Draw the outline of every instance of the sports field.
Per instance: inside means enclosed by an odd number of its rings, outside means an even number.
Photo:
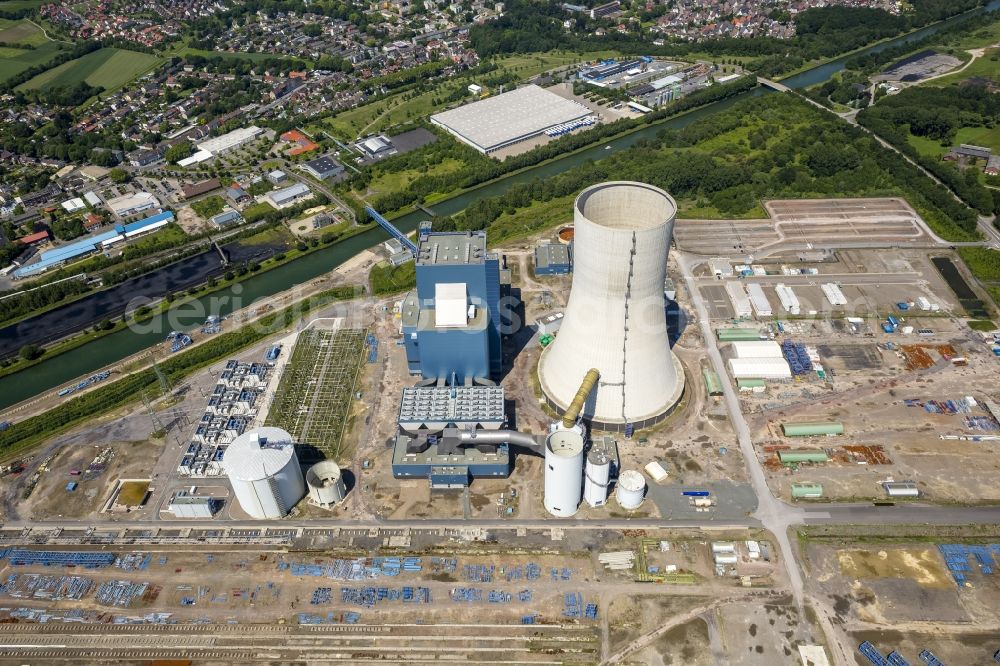
[[[102,48],[75,60],[65,63],[40,74],[18,87],[19,90],[34,89],[73,85],[81,80],[92,86],[99,86],[107,90],[113,90],[142,74],[151,70],[161,63],[162,59],[153,55],[114,48]]]

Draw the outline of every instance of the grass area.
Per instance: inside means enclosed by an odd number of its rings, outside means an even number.
[[[387,262],[381,262],[373,267],[369,274],[369,281],[373,294],[377,296],[403,292],[416,287],[415,263],[411,261],[398,266],[393,266]]]
[[[113,90],[158,66],[164,61],[157,56],[114,48],[103,48],[53,68],[34,77],[18,87],[19,90],[36,89],[44,89],[56,86],[65,86],[72,85],[82,80],[90,85],[103,87],[107,90]]]
[[[986,51],[983,57],[978,58],[963,71],[930,81],[927,85],[942,86],[956,84],[968,78],[981,77],[990,79],[1000,84],[1000,48],[991,48]]]
[[[990,332],[996,330],[997,328],[996,324],[990,320],[970,320],[966,322],[970,329],[983,332]]]
[[[225,206],[225,202],[221,196],[217,195],[213,195],[198,201],[191,204],[191,208],[201,217],[207,219],[219,213],[221,213]]]
[[[724,214],[714,207],[710,205],[697,205],[705,202],[696,202],[684,201],[678,203],[678,217],[684,219],[732,219],[732,217]],[[761,204],[757,204],[753,209],[742,215],[740,219],[765,219],[769,217]]]
[[[412,181],[419,177],[441,175],[456,171],[465,166],[463,162],[454,158],[446,158],[437,164],[427,169],[410,169],[398,172],[382,174],[370,183],[369,190],[372,196],[406,188]]]
[[[957,252],[972,274],[982,285],[996,306],[1000,307],[1000,251],[984,247],[959,247]],[[974,327],[974,330],[983,330]]]
[[[1000,128],[992,127],[963,127],[958,130],[954,140],[946,145],[942,145],[939,141],[925,137],[911,135],[907,137],[908,143],[912,146],[922,155],[928,157],[939,157],[947,153],[951,147],[961,144],[971,144],[990,148],[996,153],[1000,152]]]
[[[281,225],[265,229],[251,236],[242,239],[237,242],[242,246],[246,247],[270,245],[289,244],[295,240],[294,236],[286,226]],[[272,209],[269,205],[267,209]]]
[[[5,81],[19,74],[23,71],[31,67],[48,63],[62,50],[60,44],[53,42],[48,42],[32,50],[12,49],[4,49],[4,54],[0,56],[0,82]]]
[[[572,222],[572,204],[576,194],[560,197],[544,202],[533,202],[530,206],[516,210],[513,214],[507,213],[502,214],[489,228],[488,241],[491,246],[510,242],[515,239],[531,235],[543,229],[566,223]]]
[[[5,0],[0,3],[0,10],[7,11],[17,11],[23,9],[33,9],[37,8],[49,0]]]
[[[17,21],[6,19],[0,19],[0,42],[11,44],[25,44],[37,47],[47,43],[49,40],[40,28],[32,23],[24,19]]]
[[[442,82],[432,90],[414,95],[412,91],[404,91],[359,107],[341,112],[334,117],[325,119],[322,125],[312,127],[324,128],[340,137],[351,140],[364,133],[381,131],[389,127],[431,114],[444,108],[447,104],[440,102],[434,103],[435,99],[442,100],[457,89],[465,87],[475,79],[466,75],[462,75]],[[512,55],[494,60],[500,68],[486,76],[493,76],[505,70],[515,74],[523,81],[551,69],[575,63],[615,55],[614,51],[598,51],[581,54],[564,52]]]

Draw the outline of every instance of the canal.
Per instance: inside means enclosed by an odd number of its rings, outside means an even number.
[[[163,341],[165,331],[181,328],[188,330],[201,324],[207,314],[225,315],[236,309],[308,281],[332,270],[359,252],[388,239],[385,233],[378,227],[247,280],[159,316],[142,327],[144,332],[125,329],[99,339],[18,373],[0,378],[0,410],[78,377],[95,371]],[[702,118],[725,110],[747,98],[765,94],[762,88],[751,91],[641,129],[635,132],[497,180],[474,190],[434,204],[434,211],[443,215],[456,214],[477,200],[502,194],[512,185],[559,174],[588,160],[599,160],[626,148],[645,138],[652,138],[663,128],[682,128]],[[833,60],[782,80],[785,85],[796,88],[808,87],[823,82],[844,68],[844,63],[852,57],[882,50],[921,39],[970,16],[1000,9],[1000,0],[993,0],[986,6],[908,34]],[[414,231],[419,222],[427,217],[425,213],[418,211],[393,220],[402,231]]]

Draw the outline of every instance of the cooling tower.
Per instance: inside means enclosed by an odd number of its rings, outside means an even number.
[[[672,198],[660,188],[637,182],[608,182],[586,188],[574,202],[575,229],[573,282],[563,322],[556,339],[544,351],[539,364],[539,381],[551,407],[561,412],[567,409],[577,392],[582,377],[592,367],[600,372],[600,380],[583,409],[583,416],[599,429],[620,431],[629,423],[639,428],[651,425],[665,418],[683,395],[683,369],[670,351],[663,294],[668,251],[677,207]]]

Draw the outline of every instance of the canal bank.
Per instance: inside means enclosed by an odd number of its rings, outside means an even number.
[[[254,302],[308,281],[335,268],[359,252],[386,240],[388,236],[379,228],[374,228],[226,289],[195,300],[196,305],[169,311],[159,316],[141,332],[124,329],[35,366],[28,371],[0,378],[0,410],[78,377],[116,362],[162,341],[163,331],[191,329],[201,324],[207,314],[224,315]],[[597,161],[655,135],[664,128],[680,129],[700,119],[726,110],[744,100],[765,93],[761,88],[753,90],[647,126],[628,134],[509,175],[448,199],[435,202],[432,207],[439,215],[454,215],[478,200],[503,194],[513,185],[556,175],[589,160]],[[971,15],[1000,9],[1000,0],[994,0],[982,8],[830,61],[782,81],[787,87],[802,88],[821,83],[843,69],[848,59],[919,40]],[[428,215],[418,210],[394,219],[394,223],[405,231],[412,231]]]

